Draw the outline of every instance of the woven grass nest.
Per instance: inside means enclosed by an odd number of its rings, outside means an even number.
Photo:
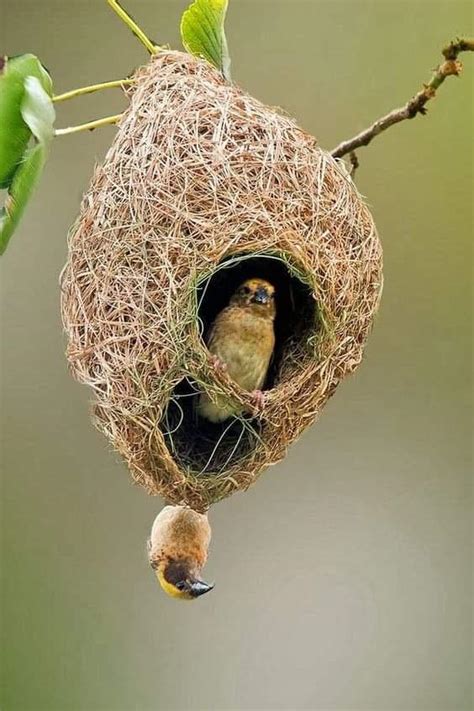
[[[224,80],[210,64],[182,52],[162,51],[135,74],[136,82],[129,91],[130,103],[102,165],[97,167],[69,239],[69,257],[61,278],[63,320],[68,339],[67,355],[74,377],[94,389],[94,420],[128,463],[134,479],[151,493],[162,495],[167,502],[188,505],[200,512],[234,491],[246,489],[263,469],[283,459],[288,447],[317,417],[342,378],[358,366],[380,297],[382,281],[381,248],[373,219],[342,164],[318,147],[315,140],[280,111],[269,108]],[[241,390],[221,369],[217,369],[205,345],[206,330],[240,283],[247,277],[260,276],[273,283],[277,292],[276,349],[265,387],[265,406],[257,411],[249,393]],[[195,415],[196,399],[202,391],[240,403],[245,414],[214,426]]]

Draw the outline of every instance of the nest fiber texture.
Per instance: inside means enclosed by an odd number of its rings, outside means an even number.
[[[135,481],[172,503],[185,503],[199,511],[234,491],[247,488],[262,469],[282,459],[288,447],[316,417],[343,377],[358,365],[380,296],[382,280],[381,248],[372,217],[342,165],[337,163],[288,117],[264,105],[228,83],[209,64],[181,52],[162,51],[137,72],[128,107],[102,165],[97,167],[69,239],[69,256],[62,278],[62,315],[68,338],[67,354],[74,377],[95,390],[95,421],[128,463]],[[225,260],[254,254],[282,260],[290,273],[305,285],[315,308],[284,343],[263,409],[257,413],[253,399],[213,365],[201,334],[198,313],[199,288]],[[181,425],[177,419],[167,432],[167,414],[184,379],[196,391],[205,391],[214,399],[224,396],[244,405],[249,414],[241,418],[242,428],[253,437],[239,437],[217,464],[179,457],[173,447]],[[190,446],[203,435],[194,421],[195,432],[180,442]],[[226,437],[225,431],[214,447],[216,453]]]

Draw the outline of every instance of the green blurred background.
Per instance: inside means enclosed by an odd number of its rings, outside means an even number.
[[[113,128],[56,140],[42,183],[2,262],[3,510],[2,514],[3,710],[8,711],[139,711],[175,709],[340,709],[386,711],[468,711],[471,707],[471,500],[470,477],[471,342],[472,146],[474,57],[466,55],[464,77],[447,81],[425,117],[395,127],[361,153],[357,185],[371,204],[385,250],[385,293],[362,368],[339,388],[320,421],[291,451],[285,462],[267,472],[253,489],[219,504],[211,513],[214,537],[206,575],[217,582],[214,592],[193,604],[173,601],[161,593],[145,558],[145,538],[162,503],[132,485],[123,464],[88,422],[88,391],[73,382],[67,371],[58,305],[58,276],[66,255],[66,234],[93,169],[113,139]],[[460,34],[472,34],[472,7],[468,2],[399,1],[231,0],[227,26],[235,80],[266,103],[282,105],[328,149],[408,98],[439,61],[441,45]],[[141,46],[102,1],[1,0],[1,51],[7,54],[35,52],[53,74],[56,91],[123,76],[147,59]],[[187,0],[126,1],[127,8],[157,42],[179,47],[179,18]],[[117,112],[125,103],[117,91],[58,105],[58,127]]]

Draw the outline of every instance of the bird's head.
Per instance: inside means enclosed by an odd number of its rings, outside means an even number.
[[[180,599],[188,600],[192,600],[212,590],[213,585],[205,582],[195,573],[196,567],[195,561],[185,559],[168,560],[159,565],[156,571],[157,578],[162,588],[169,596]]]
[[[155,519],[148,544],[148,555],[150,564],[155,571],[158,580],[163,590],[170,596],[178,599],[193,600],[211,590],[214,586],[203,581],[200,576],[201,570],[206,562],[211,533],[207,515],[198,513],[190,509],[180,506],[166,506]]]
[[[265,280],[256,278],[246,280],[242,283],[233,296],[231,300],[231,304],[248,307],[257,312],[263,312],[274,317],[275,313],[275,289],[272,284]]]

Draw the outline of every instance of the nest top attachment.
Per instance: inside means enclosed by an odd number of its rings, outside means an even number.
[[[378,303],[382,284],[381,248],[372,217],[342,165],[337,163],[288,117],[264,105],[224,80],[211,65],[181,52],[162,51],[137,72],[129,103],[112,145],[83,199],[80,214],[69,235],[69,256],[62,277],[62,316],[68,339],[67,354],[74,377],[94,388],[96,422],[127,462],[135,480],[152,493],[201,511],[234,491],[246,489],[264,468],[282,459],[288,447],[316,417],[343,377],[358,366]],[[247,276],[262,276],[275,284],[277,292],[277,350],[266,387],[265,407],[257,413],[250,396],[214,366],[202,336],[239,281]],[[215,427],[205,424],[195,415],[195,401],[201,391],[215,399],[224,397],[241,405],[247,414]]]

